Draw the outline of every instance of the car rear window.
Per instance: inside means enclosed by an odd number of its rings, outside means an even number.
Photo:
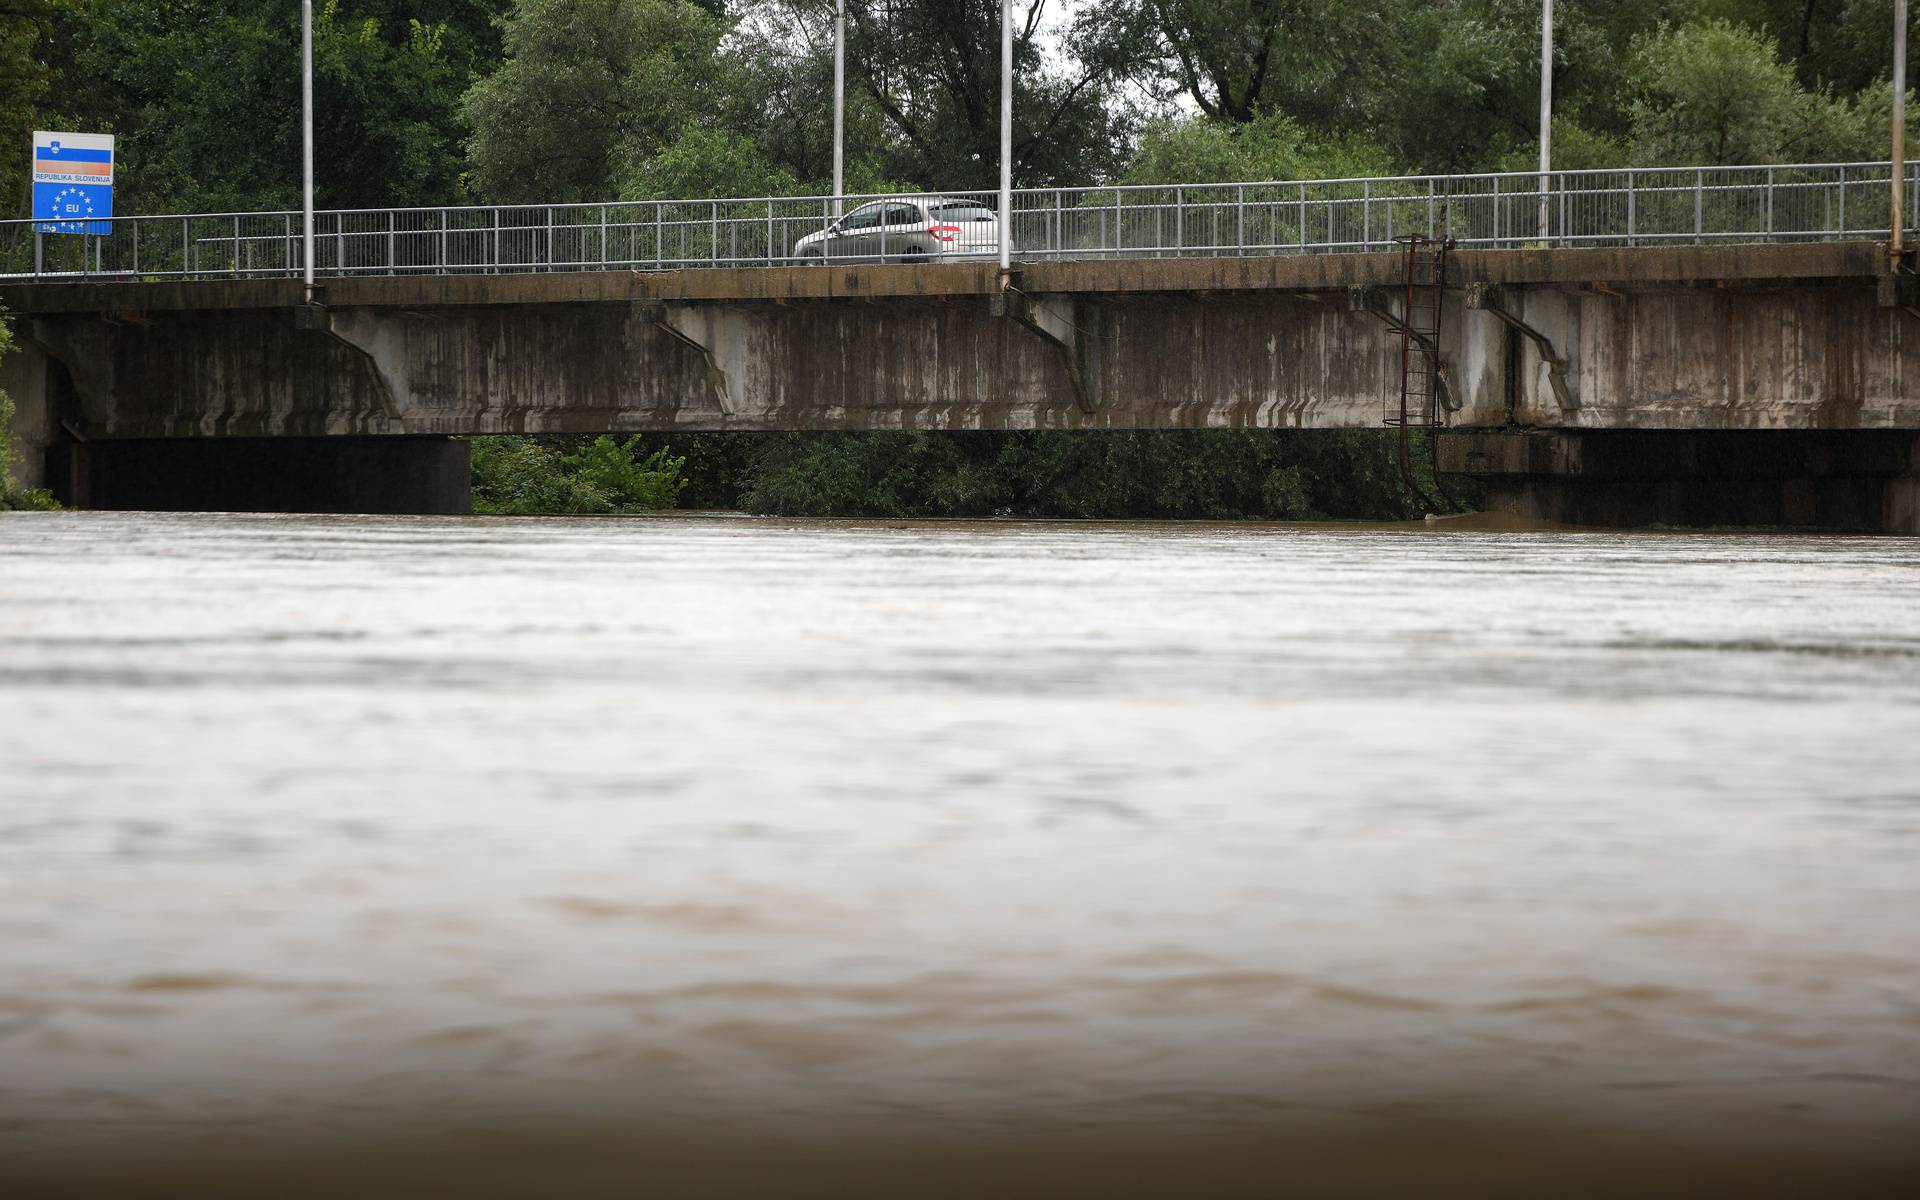
[[[994,220],[996,215],[993,210],[978,204],[967,204],[956,203],[932,206],[929,211],[934,219],[949,221],[971,221]]]

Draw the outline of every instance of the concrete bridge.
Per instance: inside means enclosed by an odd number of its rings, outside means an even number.
[[[1374,241],[1304,253],[1155,245],[1151,256],[1034,254],[1005,279],[991,262],[804,265],[782,261],[774,233],[765,242],[768,265],[540,264],[486,272],[388,262],[389,273],[337,270],[312,305],[284,267],[211,279],[105,270],[0,283],[25,349],[0,366],[0,384],[20,402],[17,436],[55,490],[81,505],[449,511],[465,504],[465,434],[652,430],[1105,429],[1233,427],[1376,428],[1398,393],[1405,258]],[[1436,451],[1444,469],[1487,479],[1495,506],[1539,517],[1603,524],[1778,524],[1920,533],[1920,287],[1882,244],[1851,236],[1844,217],[1837,228],[1755,242],[1654,236],[1655,244],[1511,245],[1513,237],[1471,240],[1449,263],[1439,357],[1451,408]]]

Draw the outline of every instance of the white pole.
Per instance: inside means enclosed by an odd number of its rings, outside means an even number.
[[[1012,220],[1012,31],[1011,0],[1002,0],[1000,127],[999,256],[999,265],[1003,274],[1011,269],[1010,231]]]
[[[1540,177],[1539,220],[1539,238],[1544,243],[1550,240],[1550,201],[1552,85],[1553,53],[1553,0],[1543,0],[1540,99],[1539,165]]]
[[[845,87],[845,0],[837,0],[834,55],[833,165],[833,213],[836,218],[842,215],[844,191],[844,109]]]
[[[302,0],[302,91],[303,113],[303,260],[306,303],[313,303],[315,296],[314,241],[314,160],[313,101],[312,0]]]
[[[1904,247],[1906,83],[1907,0],[1895,0],[1893,104],[1891,137],[1892,187],[1890,253],[1896,257],[1902,255]]]

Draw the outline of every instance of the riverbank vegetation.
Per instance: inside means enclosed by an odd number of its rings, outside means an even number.
[[[674,505],[800,517],[979,517],[1323,520],[1327,519],[1400,520],[1422,516],[1422,506],[1401,487],[1389,450],[1375,431],[1184,431],[895,432],[816,434],[683,434],[672,437],[673,453],[659,435],[639,435],[622,444],[605,437],[590,444],[594,457],[611,476],[661,477],[662,483],[627,490],[634,502],[607,504],[608,489],[573,466],[586,440],[577,436],[481,438],[473,440],[476,511],[499,513],[638,511]],[[1423,479],[1431,475],[1425,439],[1416,442],[1416,468]]]
[[[13,469],[22,460],[11,438],[16,405],[4,390],[0,390],[0,511],[33,510],[51,510],[60,507],[45,489],[28,489],[19,485],[14,478]],[[0,318],[0,359],[4,359],[13,347],[12,334],[5,320]]]
[[[475,512],[501,515],[634,513],[674,507],[684,486],[684,458],[673,457],[665,446],[640,454],[638,436],[623,443],[602,434],[570,453],[552,441],[514,435],[474,439],[472,447],[473,500]]]
[[[328,208],[822,193],[831,187],[832,0],[324,0],[316,6],[317,202]],[[1018,0],[1014,173],[1016,186],[1223,181],[1528,169],[1537,161],[1538,0]],[[1558,168],[1883,159],[1890,153],[1891,0],[1561,0],[1556,9],[1554,149]],[[679,499],[702,504],[722,495],[772,511],[1379,515],[1405,506],[1386,433],[1332,435],[1317,442],[1246,430],[1205,434],[803,435],[699,435]],[[31,128],[106,130],[119,135],[118,209],[125,214],[299,207],[298,6],[277,1],[17,0],[0,7],[0,145],[26,146]],[[848,190],[991,189],[998,175],[998,0],[848,0]],[[582,448],[523,441],[476,447],[488,506],[642,504],[597,491],[566,458]],[[0,203],[27,215],[26,156],[0,155]]]
[[[11,434],[12,423],[16,412],[14,403],[4,391],[0,391],[0,512],[32,510],[45,511],[59,509],[59,505],[45,489],[29,489],[17,484],[13,474],[14,469],[21,461],[21,457],[14,446]],[[0,326],[0,355],[6,352],[4,326]]]

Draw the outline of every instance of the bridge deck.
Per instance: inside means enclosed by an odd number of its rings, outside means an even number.
[[[332,307],[436,307],[665,301],[719,303],[923,299],[994,295],[1001,287],[992,263],[936,263],[921,265],[723,267],[633,271],[552,271],[433,275],[350,276],[325,280],[323,300]],[[1453,258],[1453,282],[1622,290],[1876,282],[1894,276],[1884,244],[1828,242],[1459,251]],[[1029,293],[1106,295],[1277,292],[1324,294],[1403,283],[1404,263],[1399,253],[1378,253],[1063,261],[1019,265],[1018,287]],[[303,302],[300,281],[280,278],[158,282],[97,278],[84,281],[0,284],[0,308],[19,314],[213,311],[296,307]]]

